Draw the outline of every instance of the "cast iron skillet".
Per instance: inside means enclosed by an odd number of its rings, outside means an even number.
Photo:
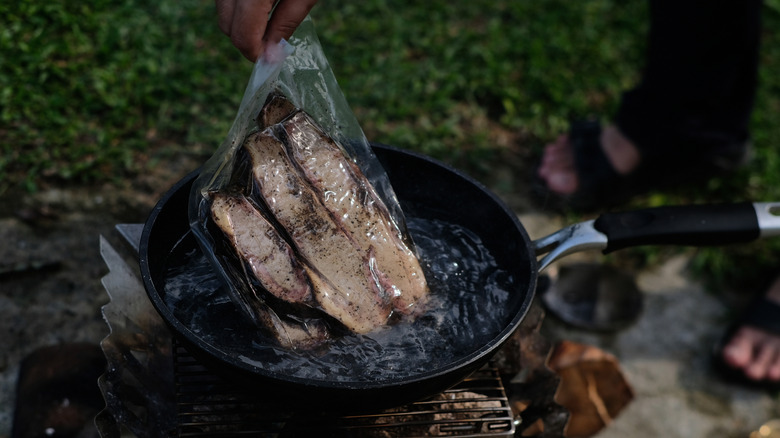
[[[140,266],[146,290],[152,303],[180,341],[214,372],[245,385],[256,386],[258,395],[268,395],[281,402],[288,402],[297,407],[311,404],[320,410],[356,411],[399,406],[437,394],[459,382],[486,363],[521,323],[533,300],[539,271],[566,254],[587,249],[597,249],[608,252],[629,246],[647,244],[718,245],[748,241],[767,236],[780,235],[780,203],[740,204],[658,208],[624,213],[604,214],[595,220],[572,225],[542,239],[532,241],[514,213],[497,197],[475,180],[444,164],[423,155],[375,144],[373,150],[387,172],[394,189],[406,213],[444,219],[461,225],[478,235],[499,265],[513,274],[505,321],[490,340],[444,366],[398,380],[379,382],[342,382],[299,378],[264,369],[227,354],[217,346],[210,344],[178,319],[166,304],[163,289],[164,267],[173,248],[183,240],[192,239],[187,218],[189,190],[198,172],[190,174],[168,191],[154,208],[145,225],[140,246]],[[541,261],[537,256],[548,253]]]

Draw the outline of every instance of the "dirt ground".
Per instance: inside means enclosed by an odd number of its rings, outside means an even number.
[[[97,345],[107,334],[107,327],[101,315],[101,307],[109,301],[100,281],[107,269],[99,253],[99,236],[111,233],[117,223],[142,223],[164,191],[198,165],[190,156],[175,156],[152,170],[120,186],[108,184],[94,187],[48,187],[36,193],[10,192],[0,198],[0,279],[0,344],[0,437],[10,437],[17,378],[22,358],[39,348],[69,342],[85,342]]]

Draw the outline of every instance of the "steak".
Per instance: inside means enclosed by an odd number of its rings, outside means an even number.
[[[390,297],[385,295],[377,283],[372,280],[370,264],[358,245],[333,218],[311,186],[300,176],[287,155],[284,144],[267,130],[252,135],[245,141],[244,146],[250,158],[253,176],[260,196],[273,216],[289,235],[314,285],[314,296],[321,308],[353,332],[366,333],[386,323],[393,309]]]
[[[237,153],[228,186],[212,194],[211,220],[221,234],[231,260],[223,256],[221,261],[236,287],[231,288],[256,320],[285,346],[311,346],[345,329],[358,334],[368,333],[403,316],[415,315],[426,301],[429,291],[420,263],[383,202],[359,168],[307,113],[299,110],[281,94],[271,94],[256,120],[261,130],[248,136]]]
[[[418,302],[427,296],[428,290],[427,283],[417,257],[404,242],[402,233],[392,219],[387,208],[355,163],[347,158],[336,143],[324,133],[305,112],[298,111],[282,123],[287,139],[288,152],[316,192],[319,198],[341,227],[358,245],[370,264],[373,281],[383,289],[383,294],[392,297],[394,309],[403,313],[410,313]]]
[[[267,219],[243,195],[218,193],[213,198],[211,209],[214,222],[225,235],[240,258],[260,284],[270,293],[278,298],[291,303],[313,303],[311,286],[303,268],[296,258],[292,249]]]
[[[300,307],[311,307],[314,303],[311,283],[303,267],[299,262],[292,249],[268,220],[244,195],[236,193],[215,193],[212,198],[211,211],[213,221],[237,256],[240,269],[230,263],[229,270],[233,279],[239,286],[240,301],[258,323],[262,326],[282,345],[292,348],[310,348],[329,338],[330,334],[327,324],[319,318],[309,316],[312,312]],[[256,281],[262,288],[251,287]],[[260,291],[266,291],[269,295],[261,295]],[[245,284],[247,277],[251,282]],[[271,300],[277,305],[270,305]]]

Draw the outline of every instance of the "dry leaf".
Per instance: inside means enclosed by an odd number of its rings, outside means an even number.
[[[558,373],[561,379],[555,398],[556,402],[565,407],[571,414],[564,434],[568,437],[586,437],[594,435],[608,425],[633,398],[633,391],[622,372],[618,361],[614,356],[595,347],[562,340],[556,347],[549,360],[549,367]]]

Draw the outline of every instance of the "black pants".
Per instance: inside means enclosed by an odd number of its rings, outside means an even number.
[[[640,85],[625,93],[615,119],[617,126],[640,149],[643,162],[682,163],[700,162],[714,155],[725,154],[745,144],[748,138],[748,125],[754,102],[757,78],[762,0],[650,0],[650,29],[645,69]]]

